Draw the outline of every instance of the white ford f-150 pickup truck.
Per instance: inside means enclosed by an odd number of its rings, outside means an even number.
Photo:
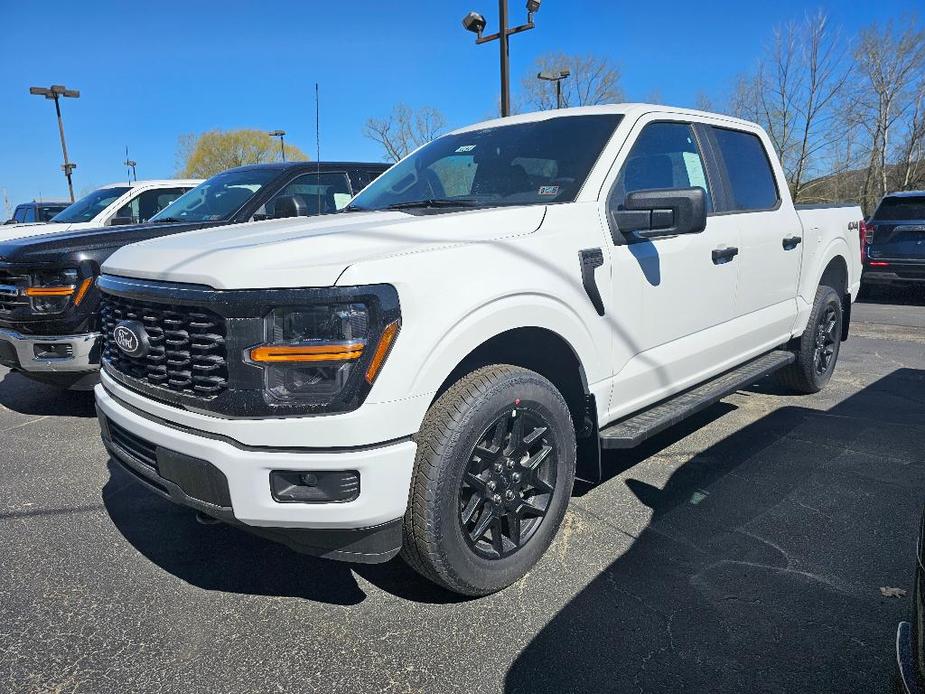
[[[501,589],[523,576],[545,552],[561,523],[576,477],[599,481],[601,448],[628,448],[775,370],[789,388],[814,393],[831,379],[861,275],[859,207],[796,210],[769,139],[757,125],[717,114],[634,104],[557,110],[489,121],[452,132],[420,148],[373,182],[342,213],[320,218],[264,221],[187,233],[124,247],[102,267],[103,375],[95,391],[104,442],[113,459],[152,490],[200,512],[316,555],[358,562],[384,562],[399,553],[424,576],[461,594],[480,595]]]
[[[145,222],[186,192],[203,182],[198,179],[170,179],[166,180],[151,180],[109,184],[90,193],[59,212],[47,223],[25,223],[0,227],[0,242],[10,240],[48,234],[111,226],[139,224]]]

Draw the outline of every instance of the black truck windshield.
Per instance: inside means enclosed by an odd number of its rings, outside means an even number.
[[[250,169],[239,171],[231,171],[218,174],[207,180],[178,198],[163,210],[149,220],[150,223],[174,222],[203,222],[228,220],[249,200],[271,180],[279,175],[279,171],[262,169]]]
[[[379,177],[356,197],[347,210],[411,209],[415,207],[442,208],[542,204],[573,201],[620,120],[619,114],[552,117],[541,121],[504,125],[443,136],[420,149]]]
[[[904,196],[886,197],[882,200],[875,213],[872,221],[925,221],[925,195],[920,196]]]
[[[91,221],[116,200],[131,189],[118,186],[99,189],[80,199],[64,209],[50,220],[55,223],[78,223]]]

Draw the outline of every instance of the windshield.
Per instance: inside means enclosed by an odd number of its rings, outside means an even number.
[[[422,202],[422,206],[449,207],[455,204],[467,207],[540,204],[573,201],[621,118],[617,113],[596,115],[555,117],[541,121],[499,126],[441,137],[412,154],[379,177],[356,197],[347,210],[403,209]]]
[[[240,171],[231,171],[218,174],[181,196],[148,221],[156,223],[176,221],[191,222],[219,221],[228,219],[259,191],[265,185],[279,174],[279,170],[257,169],[249,169]]]
[[[897,197],[886,197],[882,200],[873,217],[873,221],[920,221],[925,220],[925,195],[921,196]]]
[[[108,187],[97,190],[72,204],[60,212],[50,220],[56,223],[75,223],[91,221],[117,199],[130,190],[130,187]]]

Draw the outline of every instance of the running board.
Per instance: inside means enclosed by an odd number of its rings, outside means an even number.
[[[771,352],[657,404],[639,413],[605,427],[599,433],[602,449],[625,449],[637,446],[649,438],[678,423],[687,417],[703,410],[725,397],[756,382],[781,368],[795,362],[795,355],[788,351],[779,350]]]

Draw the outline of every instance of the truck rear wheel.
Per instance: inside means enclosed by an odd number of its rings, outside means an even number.
[[[840,350],[843,317],[841,298],[833,288],[823,285],[818,287],[807,327],[798,342],[795,363],[779,371],[779,379],[784,386],[801,393],[808,394],[820,392],[831,379]]]
[[[566,402],[551,382],[535,372],[509,365],[494,365],[478,369],[459,380],[432,404],[417,439],[418,448],[408,508],[405,516],[402,556],[410,566],[427,578],[455,592],[472,596],[486,595],[506,587],[524,576],[548,548],[563,518],[571,493],[575,475],[576,445],[574,428]]]

